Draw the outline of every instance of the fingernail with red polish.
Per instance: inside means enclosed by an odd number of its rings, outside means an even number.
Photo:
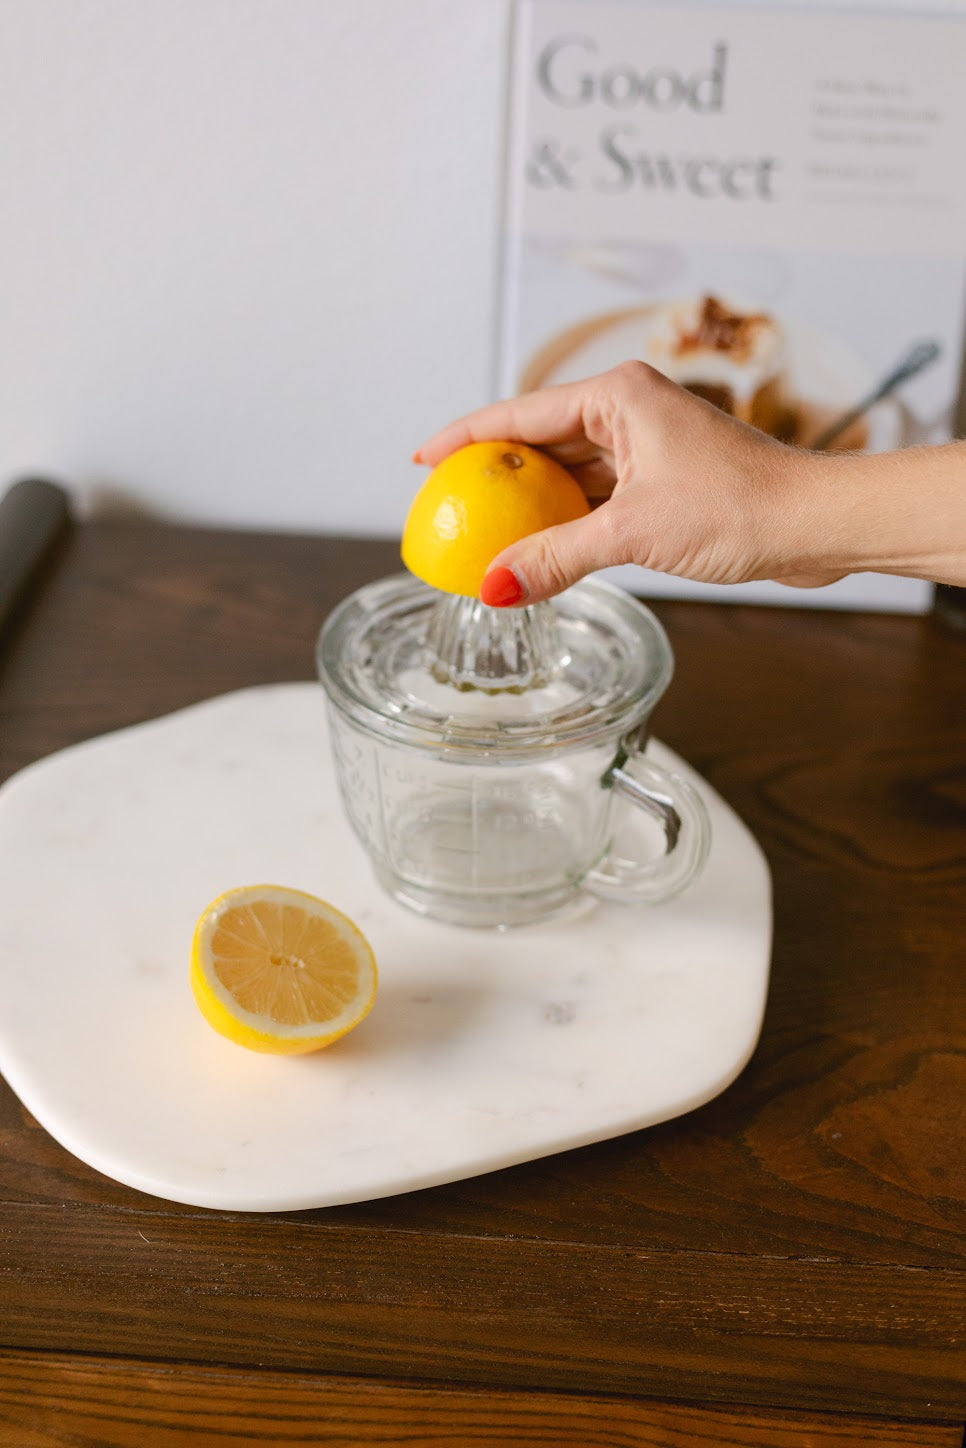
[[[518,578],[510,568],[501,566],[493,569],[484,577],[480,592],[481,601],[486,605],[492,607],[506,607],[519,603],[524,596],[524,589]]]
[[[415,463],[419,463],[422,461],[421,454],[420,450],[417,449],[412,455],[412,461]]]

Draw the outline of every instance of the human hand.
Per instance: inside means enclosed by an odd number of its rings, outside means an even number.
[[[419,448],[414,460],[433,465],[469,442],[497,439],[526,442],[544,449],[569,469],[596,507],[587,517],[536,533],[513,544],[492,561],[480,593],[484,602],[496,605],[536,602],[551,597],[595,569],[632,562],[662,572],[711,583],[736,583],[765,577],[800,586],[823,585],[842,574],[812,557],[811,532],[805,523],[810,455],[777,442],[682,389],[643,362],[628,362],[594,378],[531,393],[483,408],[443,429]]]

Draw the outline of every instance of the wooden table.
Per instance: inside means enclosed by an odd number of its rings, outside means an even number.
[[[446,1187],[340,1209],[273,1215],[220,1214],[170,1204],[107,1181],[48,1138],[4,1086],[0,1095],[0,1442],[19,1445],[346,1444],[745,1445],[961,1445],[966,1407],[966,823],[966,637],[928,619],[666,603],[656,605],[677,652],[678,676],[657,717],[657,732],[706,776],[756,832],[773,869],[777,915],[773,975],[762,1043],[738,1082],[703,1110],[653,1129]],[[217,532],[118,520],[83,524],[70,537],[0,656],[0,778],[69,743],[250,683],[312,677],[314,638],[324,613],[353,587],[397,568],[393,544]]]

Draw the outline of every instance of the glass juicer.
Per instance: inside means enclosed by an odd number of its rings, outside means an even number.
[[[551,601],[513,609],[491,609],[475,598],[439,592],[406,573],[361,588],[338,605],[321,629],[317,649],[318,672],[327,695],[334,759],[345,812],[385,891],[402,903],[433,919],[464,926],[504,927],[538,921],[571,909],[589,897],[650,903],[670,898],[693,881],[709,847],[709,822],[703,802],[689,783],[643,756],[650,716],[671,678],[674,661],[666,635],[654,615],[632,596],[600,580],[586,579]],[[628,809],[643,811],[663,829],[663,847],[655,858],[631,858],[614,840]]]

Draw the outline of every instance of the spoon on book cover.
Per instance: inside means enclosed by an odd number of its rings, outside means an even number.
[[[900,385],[923,370],[937,360],[942,350],[938,342],[931,340],[914,344],[894,368],[862,399],[823,430],[821,434],[810,444],[811,449],[817,451],[823,450],[874,405],[890,394]]]

